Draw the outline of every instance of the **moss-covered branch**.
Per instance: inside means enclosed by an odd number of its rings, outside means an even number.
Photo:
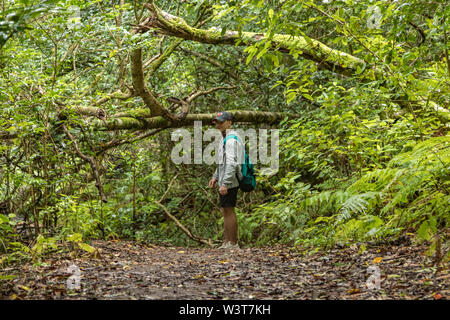
[[[167,115],[167,112],[164,108],[148,89],[145,84],[142,60],[142,50],[143,49],[140,48],[132,50],[130,58],[131,58],[131,71],[133,86],[136,93],[138,95],[142,98],[145,104],[149,109],[152,115],[157,116]]]
[[[317,62],[320,67],[347,76],[357,76],[361,77],[363,81],[367,80],[371,81],[377,78],[383,78],[383,71],[379,68],[368,68],[365,61],[352,55],[329,47],[317,40],[304,36],[294,36],[282,34],[275,34],[269,39],[274,49],[284,52],[301,52],[301,56],[307,59]],[[248,32],[226,31],[223,35],[221,30],[206,30],[193,27],[187,24],[185,20],[180,17],[175,16],[163,11],[151,1],[144,6],[150,11],[150,17],[141,24],[136,27],[136,32],[145,32],[152,29],[164,34],[188,40],[211,44],[246,45],[251,45],[260,41],[267,39],[268,35],[262,33]],[[442,121],[446,122],[450,118],[448,109],[439,106],[435,107],[437,117]],[[403,108],[413,113],[412,107],[407,101],[403,104],[398,104]],[[424,103],[420,103],[416,106],[422,110],[427,110],[428,104]],[[399,85],[399,90],[404,92],[407,83]],[[431,100],[429,104],[435,104]]]
[[[213,44],[223,44],[234,45],[238,44],[247,45],[266,39],[268,36],[261,33],[229,31],[222,35],[221,30],[206,30],[192,27],[186,23],[184,19],[170,14],[161,10],[152,2],[145,5],[151,11],[151,16],[138,26],[137,30],[145,32],[151,29],[155,29],[164,34],[198,42]],[[363,60],[344,52],[333,49],[318,41],[307,37],[286,35],[284,34],[275,34],[271,39],[272,46],[281,51],[290,52],[293,50],[300,52],[303,57],[320,63],[320,66],[335,72],[348,76],[353,75],[357,72],[359,67],[362,71],[366,64]]]
[[[207,124],[211,124],[217,113],[195,114],[188,114],[184,120],[170,120],[161,116],[152,117],[151,113],[146,109],[138,109],[130,112],[117,114],[113,117],[110,118],[105,122],[95,119],[92,120],[92,124],[96,130],[135,130],[163,128],[174,128],[193,125],[195,121],[201,121]],[[233,116],[234,122],[241,123],[264,123],[273,124],[281,122],[286,117],[291,119],[299,117],[299,115],[284,113],[271,112],[253,111],[229,111]]]

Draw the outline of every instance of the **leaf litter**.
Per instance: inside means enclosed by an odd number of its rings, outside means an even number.
[[[391,299],[448,299],[450,294],[450,281],[448,264],[437,269],[431,265],[424,246],[409,246],[369,247],[361,253],[355,247],[337,248],[326,251],[311,252],[305,249],[281,246],[245,248],[234,250],[161,246],[125,241],[98,241],[90,243],[99,254],[74,257],[68,253],[53,253],[36,266],[31,262],[9,266],[0,271],[0,299],[16,299],[20,300],[37,299],[128,299],[181,299],[192,300],[215,299],[284,299],[293,300],[326,299],[352,300]],[[72,264],[79,268],[79,284],[74,288],[69,286],[69,280],[75,276],[69,269]],[[374,275],[378,277],[373,283],[369,281]],[[378,270],[378,275],[372,272]]]

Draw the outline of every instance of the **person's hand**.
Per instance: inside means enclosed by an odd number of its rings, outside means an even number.
[[[222,185],[219,189],[219,193],[222,195],[226,195],[228,191],[227,192],[227,187],[223,186]]]
[[[217,179],[213,178],[209,181],[209,186],[210,188],[214,188],[215,182],[216,184]]]

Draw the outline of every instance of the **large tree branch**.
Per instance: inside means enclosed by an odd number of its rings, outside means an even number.
[[[159,116],[153,118],[148,109],[136,109],[114,114],[107,117],[106,122],[102,117],[104,110],[99,108],[91,107],[66,107],[71,111],[89,117],[86,121],[97,130],[142,130],[164,128],[190,126],[196,121],[203,121],[209,124],[216,115],[215,113],[203,114],[188,114],[184,120],[171,121]],[[284,118],[293,119],[300,117],[298,114],[256,111],[231,111],[234,117],[235,122],[246,123],[270,123],[274,124],[283,120]],[[434,104],[429,107],[434,109],[437,116],[445,122],[450,121],[449,111]],[[8,140],[18,137],[19,133],[15,131],[14,132],[0,131],[0,139]],[[64,114],[68,111],[61,111],[60,118],[65,118]]]
[[[168,119],[161,116],[154,116],[147,108],[141,108],[122,112],[110,115],[107,115],[104,109],[93,107],[80,107],[66,106],[63,110],[59,111],[58,117],[62,120],[67,119],[67,115],[72,112],[87,117],[86,122],[87,125],[92,125],[95,130],[139,130],[165,128],[175,128],[193,125],[194,121],[203,121],[210,124],[217,114],[215,113],[188,114],[185,119]],[[300,117],[300,115],[296,114],[280,112],[250,111],[242,110],[229,111],[233,114],[234,122],[245,123],[266,123],[273,124],[281,122],[284,118],[293,119]],[[194,92],[185,99],[189,102],[202,95],[221,89],[231,89],[234,87],[215,87],[205,91]],[[5,139],[9,139],[17,137],[17,132],[9,133],[5,131],[0,131],[0,138]]]
[[[153,117],[154,116],[162,116],[170,118],[172,117],[169,113],[159,102],[153,95],[151,91],[146,87],[145,82],[142,60],[142,49],[138,48],[131,51],[131,68],[132,80],[134,89],[138,95],[142,98],[145,104],[149,109]]]
[[[195,121],[201,121],[207,124],[211,124],[217,113],[199,114],[188,114],[185,119],[173,121],[162,116],[152,117],[148,110],[144,109],[131,111],[117,114],[109,118],[105,123],[94,118],[91,123],[94,128],[98,130],[138,130],[162,128],[174,128],[188,126],[192,126]],[[300,117],[296,114],[256,111],[229,111],[233,116],[234,122],[241,123],[262,123],[275,124],[280,122],[287,117],[287,118],[291,119]]]
[[[159,9],[152,1],[144,6],[151,11],[151,16],[135,28],[141,32],[145,32],[151,29],[155,29],[164,34],[181,38],[209,44],[248,45],[267,39],[266,35],[260,33],[250,32],[227,31],[223,36],[220,30],[206,30],[192,27],[186,23],[184,19],[172,15]],[[363,60],[346,53],[331,48],[317,40],[306,37],[281,34],[276,34],[271,38],[272,46],[280,51],[289,52],[293,50],[300,52],[304,58],[321,63],[321,67],[348,76],[353,75],[357,72],[359,67],[362,71],[366,64]]]
[[[169,110],[165,109],[146,86],[145,81],[146,77],[150,77],[174,51],[184,39],[179,38],[174,41],[163,51],[161,50],[162,46],[162,40],[160,43],[160,52],[153,58],[144,64],[142,60],[142,48],[137,48],[131,51],[131,70],[133,86],[137,94],[141,97],[148,108],[150,109],[153,116],[163,116],[163,117],[174,121],[176,120]],[[204,7],[194,23],[194,25],[200,26],[208,20],[200,21],[207,11]],[[135,33],[141,31],[137,28],[134,28],[131,33]],[[144,75],[144,69],[146,70],[147,76]]]
[[[383,78],[383,71],[379,68],[366,68],[367,63],[361,59],[344,52],[333,49],[318,41],[305,36],[293,36],[282,34],[275,34],[272,38],[268,39],[268,36],[262,33],[229,31],[222,35],[221,30],[206,30],[193,27],[187,24],[185,20],[180,17],[174,16],[160,9],[151,1],[144,6],[150,11],[150,17],[143,21],[140,25],[136,26],[136,30],[143,32],[154,29],[164,34],[203,43],[216,44],[241,45],[250,45],[263,40],[270,40],[272,45],[276,50],[284,52],[300,52],[303,57],[318,63],[319,67],[347,76],[360,76],[361,71],[365,70],[362,76],[364,80],[372,80],[376,78]],[[436,111],[436,115],[440,120],[445,122],[450,119],[448,109],[437,106],[434,102],[430,101],[429,103],[420,103],[416,106],[423,110],[427,110],[430,104]],[[398,105],[414,113],[410,100]],[[377,57],[379,56],[372,51],[360,41],[357,39],[366,49]],[[402,83],[398,86],[403,92],[407,83]],[[388,71],[392,72],[388,66]]]

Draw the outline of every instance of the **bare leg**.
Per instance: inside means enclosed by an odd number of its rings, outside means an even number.
[[[221,210],[224,216],[224,241],[227,242],[231,242],[234,246],[237,242],[238,229],[237,218],[235,212],[235,208],[233,207],[224,207],[226,208],[221,208]]]
[[[220,211],[221,211],[224,217],[224,230],[223,236],[224,240],[223,242],[224,244],[228,242],[229,241],[228,239],[229,237],[227,232],[228,232],[227,228],[225,226],[226,226],[225,217],[225,212],[223,207],[220,207]]]

